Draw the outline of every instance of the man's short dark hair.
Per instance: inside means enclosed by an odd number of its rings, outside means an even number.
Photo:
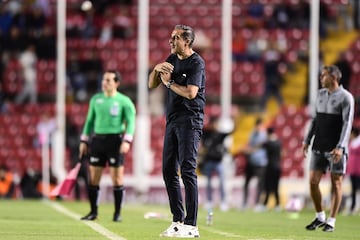
[[[268,127],[267,130],[267,134],[273,134],[275,132],[275,128],[272,126],[270,127]]]
[[[191,26],[183,25],[180,24],[175,26],[175,29],[179,29],[183,30],[183,34],[182,32],[181,37],[185,40],[190,40],[189,47],[192,47],[195,37],[195,34],[193,28],[189,27]]]
[[[121,80],[121,75],[119,71],[115,70],[108,70],[105,72],[112,73],[116,76],[114,78],[115,82],[120,82]]]
[[[322,69],[326,71],[328,71],[329,74],[335,78],[336,78],[338,83],[340,83],[340,80],[342,76],[341,70],[335,65],[330,65],[328,66],[324,66]]]

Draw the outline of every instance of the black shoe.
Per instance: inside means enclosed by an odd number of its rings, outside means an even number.
[[[324,224],[326,225],[324,226],[322,231],[327,232],[333,232],[334,231],[334,227],[328,224]]]
[[[121,214],[114,214],[113,219],[114,222],[121,222],[122,220],[121,216],[119,215]]]
[[[82,220],[87,220],[92,221],[97,219],[97,214],[93,213],[90,213],[85,216],[80,219]]]
[[[322,221],[321,221],[317,218],[315,218],[310,224],[305,227],[308,230],[315,230],[316,228],[323,227],[326,223]]]

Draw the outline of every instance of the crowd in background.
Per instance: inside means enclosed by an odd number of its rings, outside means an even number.
[[[54,2],[49,0],[38,0],[34,1],[20,0],[13,1],[4,1],[0,3],[0,95],[0,99],[2,103],[8,100],[14,101],[19,104],[28,102],[33,103],[38,103],[37,80],[37,65],[41,60],[50,61],[56,61],[56,11],[56,7]],[[132,0],[108,0],[104,1],[93,1],[93,7],[89,9],[81,8],[81,2],[68,4],[67,10],[66,27],[66,37],[69,39],[73,38],[86,39],[99,39],[104,43],[113,39],[124,39],[132,37],[134,33],[134,23],[131,21],[129,8],[132,4]],[[73,99],[81,102],[87,99],[87,94],[99,90],[101,75],[103,69],[103,65],[97,52],[93,50],[93,54],[83,57],[75,53],[68,57],[67,63],[68,67],[67,72],[67,90]],[[15,94],[10,93],[5,91],[3,82],[5,67],[12,62],[19,63],[21,66],[22,73],[20,78],[23,82],[23,88]]]

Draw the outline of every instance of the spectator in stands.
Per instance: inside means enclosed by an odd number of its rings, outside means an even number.
[[[29,34],[30,34],[28,27],[28,24],[30,13],[28,13],[28,6],[25,6],[25,4],[21,4],[20,2],[16,1],[10,1],[13,2],[17,2],[18,6],[14,6],[17,4],[12,4],[12,7],[9,6],[11,10],[13,15],[12,26],[16,26],[22,33],[30,38]]]
[[[43,34],[43,30],[45,26],[47,20],[45,15],[41,8],[35,5],[34,5],[28,10],[30,10],[28,14],[25,15],[27,16],[26,23],[26,29],[30,37],[31,36],[33,38],[37,38],[37,36],[39,36]]]
[[[51,60],[55,60],[56,58],[56,38],[54,33],[50,26],[45,26],[43,30],[41,35],[37,37],[35,42],[36,48],[36,54],[38,58],[38,59]],[[71,51],[70,54],[72,53]]]
[[[112,15],[110,11],[111,10],[107,10],[104,15],[104,18],[101,25],[100,30],[100,34],[99,39],[101,42],[101,43],[105,44],[113,39],[113,34],[114,36],[113,29]]]
[[[276,48],[275,42],[270,42],[268,49],[264,53],[264,68],[265,82],[265,86],[264,93],[261,99],[261,108],[263,111],[266,107],[266,104],[269,98],[273,95],[276,99],[279,106],[282,107],[283,105],[283,98],[280,91],[283,80],[282,74],[280,73],[279,66],[281,62],[281,54]]]
[[[309,29],[310,23],[310,5],[308,1],[302,0],[292,0],[288,5],[290,19],[289,23],[291,28],[308,29]]]
[[[265,14],[264,9],[264,5],[258,0],[254,0],[247,4],[246,15],[245,26],[249,28],[256,29],[260,28],[263,26],[263,22]]]
[[[130,16],[130,10],[127,8],[121,7],[121,5],[119,5],[119,7],[113,12],[112,19],[113,23],[114,21],[113,30],[113,36],[116,38],[126,39],[131,37],[132,36],[134,32],[134,28],[133,23]]]
[[[110,168],[110,174],[113,184],[114,206],[115,209],[112,221],[117,222],[122,220],[120,215],[124,189],[124,181],[123,183],[125,154],[129,152],[135,129],[135,120],[136,112],[135,107],[130,98],[117,91],[121,80],[120,72],[108,70],[103,73],[102,88],[103,92],[96,94],[90,99],[90,103],[86,119],[81,136],[81,140],[79,148],[79,159],[83,158],[88,151],[88,145],[91,144],[90,161],[89,163],[90,179],[88,190],[88,195],[91,209],[89,214],[81,218],[83,220],[95,220],[98,215],[98,208],[99,186],[104,167],[108,164]],[[91,133],[93,137],[89,142]]]
[[[1,164],[0,167],[0,199],[3,198],[11,198],[14,196],[14,192],[15,188],[14,178],[13,174],[9,171],[8,167],[4,164]]]
[[[291,26],[289,26],[289,22],[291,21],[291,15],[290,10],[287,3],[284,2],[280,2],[275,5],[274,10],[272,16],[275,22],[275,25],[279,28],[283,29],[287,29]]]
[[[51,144],[51,137],[54,132],[56,129],[56,120],[47,113],[43,113],[40,118],[39,122],[37,123],[36,130],[37,134],[37,138],[35,142],[35,146],[40,147],[44,145],[45,144]]]
[[[223,166],[222,162],[224,154],[228,151],[223,140],[231,133],[227,132],[223,132],[219,129],[218,118],[216,117],[211,117],[208,127],[204,129],[204,133],[202,137],[202,146],[201,150],[202,160],[199,164],[199,168],[201,173],[205,175],[207,179],[206,194],[207,203],[206,204],[208,211],[211,211],[214,206],[213,199],[213,193],[212,180],[215,173],[219,179],[219,190],[221,203],[219,208],[223,211],[228,210],[228,206],[226,202],[225,189],[225,175]]]
[[[87,9],[83,8],[83,18],[84,20],[82,25],[80,29],[81,33],[81,37],[84,39],[93,39],[98,37],[99,35],[99,30],[102,20],[102,15],[98,14],[97,13],[95,7],[91,7]],[[85,3],[84,1],[83,4]]]
[[[102,82],[103,64],[98,52],[96,51],[89,51],[87,55],[87,58],[82,61],[81,64],[81,68],[83,73],[85,73],[86,78],[86,82],[88,82],[87,89],[88,92],[96,92],[101,91],[102,86]]]
[[[28,199],[38,199],[48,195],[51,190],[55,188],[57,184],[57,179],[53,174],[50,168],[49,173],[49,184],[50,185],[46,186],[41,173],[38,169],[35,169],[31,166],[29,166],[24,172],[21,178],[20,183],[20,187],[22,195],[23,198]],[[50,191],[48,192],[44,192],[46,188]]]
[[[281,143],[273,127],[267,127],[267,140],[262,146],[266,151],[268,162],[265,173],[265,182],[264,187],[265,193],[265,197],[263,205],[258,205],[257,211],[261,211],[266,210],[270,194],[274,194],[275,200],[275,210],[277,211],[281,210],[280,202],[279,189],[279,183],[281,175]]]
[[[67,62],[67,75],[70,87],[73,94],[76,100],[76,101],[80,101],[80,102],[85,100],[87,95],[87,88],[86,73],[85,75],[83,64],[82,66],[82,61],[80,60],[78,52],[72,50],[69,54],[69,59]]]
[[[36,0],[34,4],[34,5],[40,9],[41,9],[41,10],[46,18],[47,18],[51,17],[52,11],[52,7],[50,1],[51,0]]]
[[[344,88],[348,90],[349,90],[349,86],[351,78],[352,72],[352,70],[350,64],[346,58],[346,54],[345,52],[341,52],[339,55],[339,57],[335,63],[333,64],[335,65],[339,68],[342,74],[341,83]]]
[[[0,4],[0,36],[3,36],[8,34],[10,30],[13,19],[13,17],[10,11],[7,9],[7,5],[5,4]]]
[[[20,182],[20,187],[23,199],[24,198],[38,199],[43,197],[42,193],[38,190],[38,185],[41,181],[41,176],[40,172],[36,170],[31,167],[28,167],[22,176]]]
[[[360,190],[360,141],[359,128],[353,127],[351,134],[350,142],[349,147],[349,159],[347,167],[347,173],[349,174],[351,183],[351,203],[350,208],[348,214],[354,214],[355,209],[356,205],[356,195],[358,190]]]
[[[243,204],[242,208],[245,209],[248,207],[249,186],[250,180],[254,177],[256,177],[258,182],[256,192],[255,201],[255,205],[259,204],[260,195],[264,188],[265,173],[268,162],[266,151],[262,146],[267,140],[267,135],[265,130],[263,127],[263,118],[257,118],[255,123],[255,127],[252,132],[249,140],[248,144],[244,150],[244,152],[246,155],[246,159],[245,178],[243,190],[244,191],[243,198]]]
[[[12,26],[9,33],[5,35],[4,34],[2,45],[4,55],[3,57],[5,61],[7,61],[17,59],[21,52],[23,52],[26,46],[29,42],[29,39],[27,35],[23,34],[17,26]]]
[[[24,103],[27,98],[29,98],[30,103],[34,104],[37,103],[37,58],[35,50],[35,46],[32,44],[28,45],[28,46],[24,52],[22,52],[19,58],[19,61],[21,65],[22,69],[24,84],[22,90],[18,94],[16,97],[15,102],[18,104]]]
[[[148,84],[149,88],[154,88],[164,85],[167,89],[166,116],[167,121],[165,131],[163,155],[163,176],[169,199],[170,207],[172,214],[172,224],[159,236],[170,237],[199,237],[199,233],[197,225],[198,201],[198,185],[196,171],[196,161],[203,125],[205,98],[205,64],[200,55],[193,50],[193,44],[195,37],[194,31],[191,27],[184,25],[176,25],[173,30],[169,41],[171,52],[166,61],[156,65],[150,74]],[[186,211],[184,210],[182,194],[180,186],[179,174],[180,172],[185,188],[185,201]]]
[[[348,146],[354,114],[354,99],[352,95],[340,85],[341,71],[334,65],[322,67],[320,78],[322,89],[319,90],[314,111],[316,113],[312,121],[303,143],[303,150],[306,158],[308,147],[312,141],[312,152],[310,166],[310,175],[309,179],[310,185],[310,192],[316,212],[315,218],[310,224],[306,226],[306,230],[314,230],[319,227],[323,227],[323,231],[328,232],[334,231],[336,218],[342,199],[342,192],[341,188],[346,166],[348,150]],[[322,198],[319,184],[323,174],[329,170],[331,173],[331,200],[330,217],[326,220],[325,212],[322,206]]]
[[[248,60],[247,51],[247,40],[243,37],[241,33],[236,33],[236,34],[232,42],[232,50],[233,60],[236,61],[244,61]]]
[[[247,47],[246,50],[247,60],[253,62],[257,62],[261,60],[262,55],[263,51],[267,48],[268,44],[268,39],[259,32],[255,32],[247,42],[246,47]]]

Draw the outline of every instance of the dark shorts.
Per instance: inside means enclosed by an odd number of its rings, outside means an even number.
[[[335,164],[333,162],[329,153],[324,153],[316,151],[312,151],[311,159],[310,164],[310,169],[313,170],[323,171],[324,173],[328,171],[332,173],[341,174],[345,174],[346,170],[347,160],[347,156],[348,155],[344,154],[341,160]]]
[[[120,153],[120,146],[122,142],[122,138],[120,134],[104,134],[98,135],[97,133],[92,139],[90,146],[91,151],[90,156],[89,165],[94,166],[105,167],[107,162],[110,167],[118,167],[124,165],[124,155]]]

